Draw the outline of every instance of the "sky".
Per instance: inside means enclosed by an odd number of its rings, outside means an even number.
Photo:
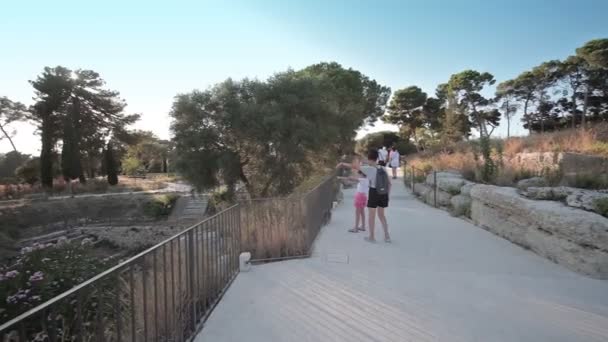
[[[431,95],[439,83],[447,82],[451,74],[467,69],[491,72],[499,82],[516,76],[523,71],[550,59],[563,59],[588,40],[608,37],[608,0],[516,0],[502,1],[460,0],[456,1],[308,0],[277,1],[273,0],[124,1],[0,0],[0,95],[27,104],[32,104],[33,91],[28,82],[36,77],[45,66],[61,65],[75,69],[92,69],[100,73],[109,89],[118,90],[128,104],[127,112],[142,114],[142,119],[133,127],[152,131],[161,138],[170,138],[170,119],[168,115],[175,95],[197,89],[204,89],[229,77],[238,79],[246,77],[264,79],[276,72],[292,68],[297,69],[323,61],[335,61],[358,70],[394,90],[416,84]],[[14,140],[20,151],[38,155],[40,140],[32,124],[20,124],[12,126],[18,133]],[[394,127],[378,123],[374,128],[361,129],[360,134]],[[8,140],[0,140],[0,152],[10,151]],[[512,133],[524,134],[517,117]],[[506,135],[504,124],[495,134]]]

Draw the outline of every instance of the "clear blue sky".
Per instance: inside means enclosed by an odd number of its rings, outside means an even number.
[[[34,78],[46,66],[63,65],[72,68],[91,68],[101,73],[109,88],[119,90],[128,103],[128,111],[143,113],[143,119],[136,127],[151,130],[164,139],[169,137],[169,112],[174,94],[208,86],[227,78],[264,77],[289,67],[298,68],[321,61],[334,61],[359,70],[395,90],[415,83],[431,94],[438,83],[445,82],[451,74],[469,68],[492,72],[499,81],[514,77],[522,71],[549,59],[562,58],[574,53],[574,49],[590,39],[608,36],[608,1],[600,0],[418,1],[333,1],[329,0],[285,1],[113,1],[20,0],[3,2],[0,13],[0,94],[30,104],[33,92],[27,81]],[[22,125],[16,140],[19,149],[36,154],[39,142],[32,129]],[[0,141],[0,151],[9,150],[8,142]]]

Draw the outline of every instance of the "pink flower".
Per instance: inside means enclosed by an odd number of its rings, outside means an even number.
[[[15,278],[19,273],[17,270],[13,270],[8,272],[5,274],[5,277],[11,279],[11,278]]]
[[[39,271],[36,271],[31,277],[30,275],[29,281],[32,282],[40,281],[44,279],[44,275],[43,272]]]

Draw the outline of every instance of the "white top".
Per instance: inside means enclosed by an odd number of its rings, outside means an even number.
[[[363,165],[361,166],[361,170],[365,175],[366,177],[369,182],[369,187],[371,188],[375,188],[376,178],[376,167],[367,165]]]
[[[378,151],[379,155],[379,160],[386,161],[388,155],[388,151],[384,148]]]
[[[369,190],[369,180],[366,178],[359,178],[358,184],[357,187],[357,192],[359,193],[363,193],[367,195]]]
[[[394,150],[396,151],[392,151],[390,155],[390,166],[393,168],[398,168],[399,166],[400,159],[400,155],[398,151]]]

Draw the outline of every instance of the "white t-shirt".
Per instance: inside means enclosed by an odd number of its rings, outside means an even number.
[[[375,188],[376,178],[376,174],[377,170],[375,166],[365,165],[363,165],[359,168],[361,168],[361,172],[363,172],[369,182],[369,187],[371,188]]]
[[[378,159],[382,161],[386,161],[388,155],[388,151],[384,148],[378,151],[379,155],[379,157]]]
[[[357,192],[359,193],[363,193],[366,195],[368,194],[369,190],[369,180],[366,178],[359,178],[358,184],[357,187]]]

